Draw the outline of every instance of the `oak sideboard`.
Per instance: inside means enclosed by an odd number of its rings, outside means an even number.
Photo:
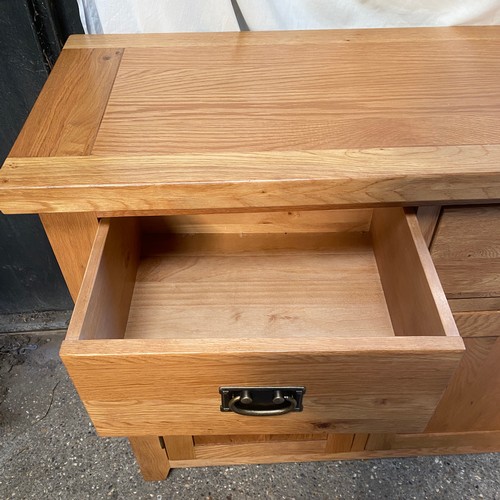
[[[0,173],[0,209],[4,214],[38,213],[76,305],[60,355],[99,435],[128,437],[145,480],[160,480],[174,467],[500,451],[500,27],[443,28],[132,35],[77,35],[70,37]]]

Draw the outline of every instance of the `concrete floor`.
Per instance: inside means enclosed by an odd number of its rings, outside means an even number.
[[[298,498],[311,499],[372,499],[449,499],[500,499],[500,454],[334,462],[182,469],[173,470],[165,482],[143,483],[126,440],[98,438],[57,355],[62,337],[61,333],[30,335],[1,335],[0,343],[0,498],[75,499],[218,499],[231,500],[251,498],[288,499]],[[30,344],[39,346],[35,350],[25,349]]]

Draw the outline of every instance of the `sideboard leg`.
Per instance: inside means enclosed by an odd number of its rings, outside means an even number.
[[[170,465],[165,448],[164,448],[159,436],[147,436],[145,437],[130,437],[128,438],[144,479],[148,481],[157,481],[164,480],[167,476],[170,470]]]
[[[96,234],[98,226],[98,218],[92,213],[52,213],[39,215],[41,220],[73,300],[76,301]]]

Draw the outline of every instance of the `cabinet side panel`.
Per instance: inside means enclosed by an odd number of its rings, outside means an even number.
[[[436,410],[427,427],[426,432],[455,432],[500,430],[500,337],[473,337],[463,339],[466,346],[466,352],[455,374],[447,388]]]
[[[76,301],[80,288],[98,227],[98,221],[93,213],[59,213],[57,214],[40,214],[41,220],[73,300]]]

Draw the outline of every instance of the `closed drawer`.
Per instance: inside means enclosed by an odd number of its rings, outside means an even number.
[[[108,436],[348,432],[417,432],[424,429],[462,355],[464,349],[415,216],[399,208],[368,211],[318,212],[190,217],[104,219],[100,225],[61,356],[99,433]],[[260,387],[304,386],[303,411],[276,416],[254,417],[220,411],[220,386]]]
[[[450,300],[450,304],[457,326],[462,337],[493,337],[500,336],[500,298],[485,298],[483,299],[460,299]],[[480,310],[470,310],[471,305]]]
[[[461,207],[454,207],[444,208],[439,223],[432,245],[431,252],[438,274],[448,299],[460,299],[480,297],[500,297],[500,206]]]

